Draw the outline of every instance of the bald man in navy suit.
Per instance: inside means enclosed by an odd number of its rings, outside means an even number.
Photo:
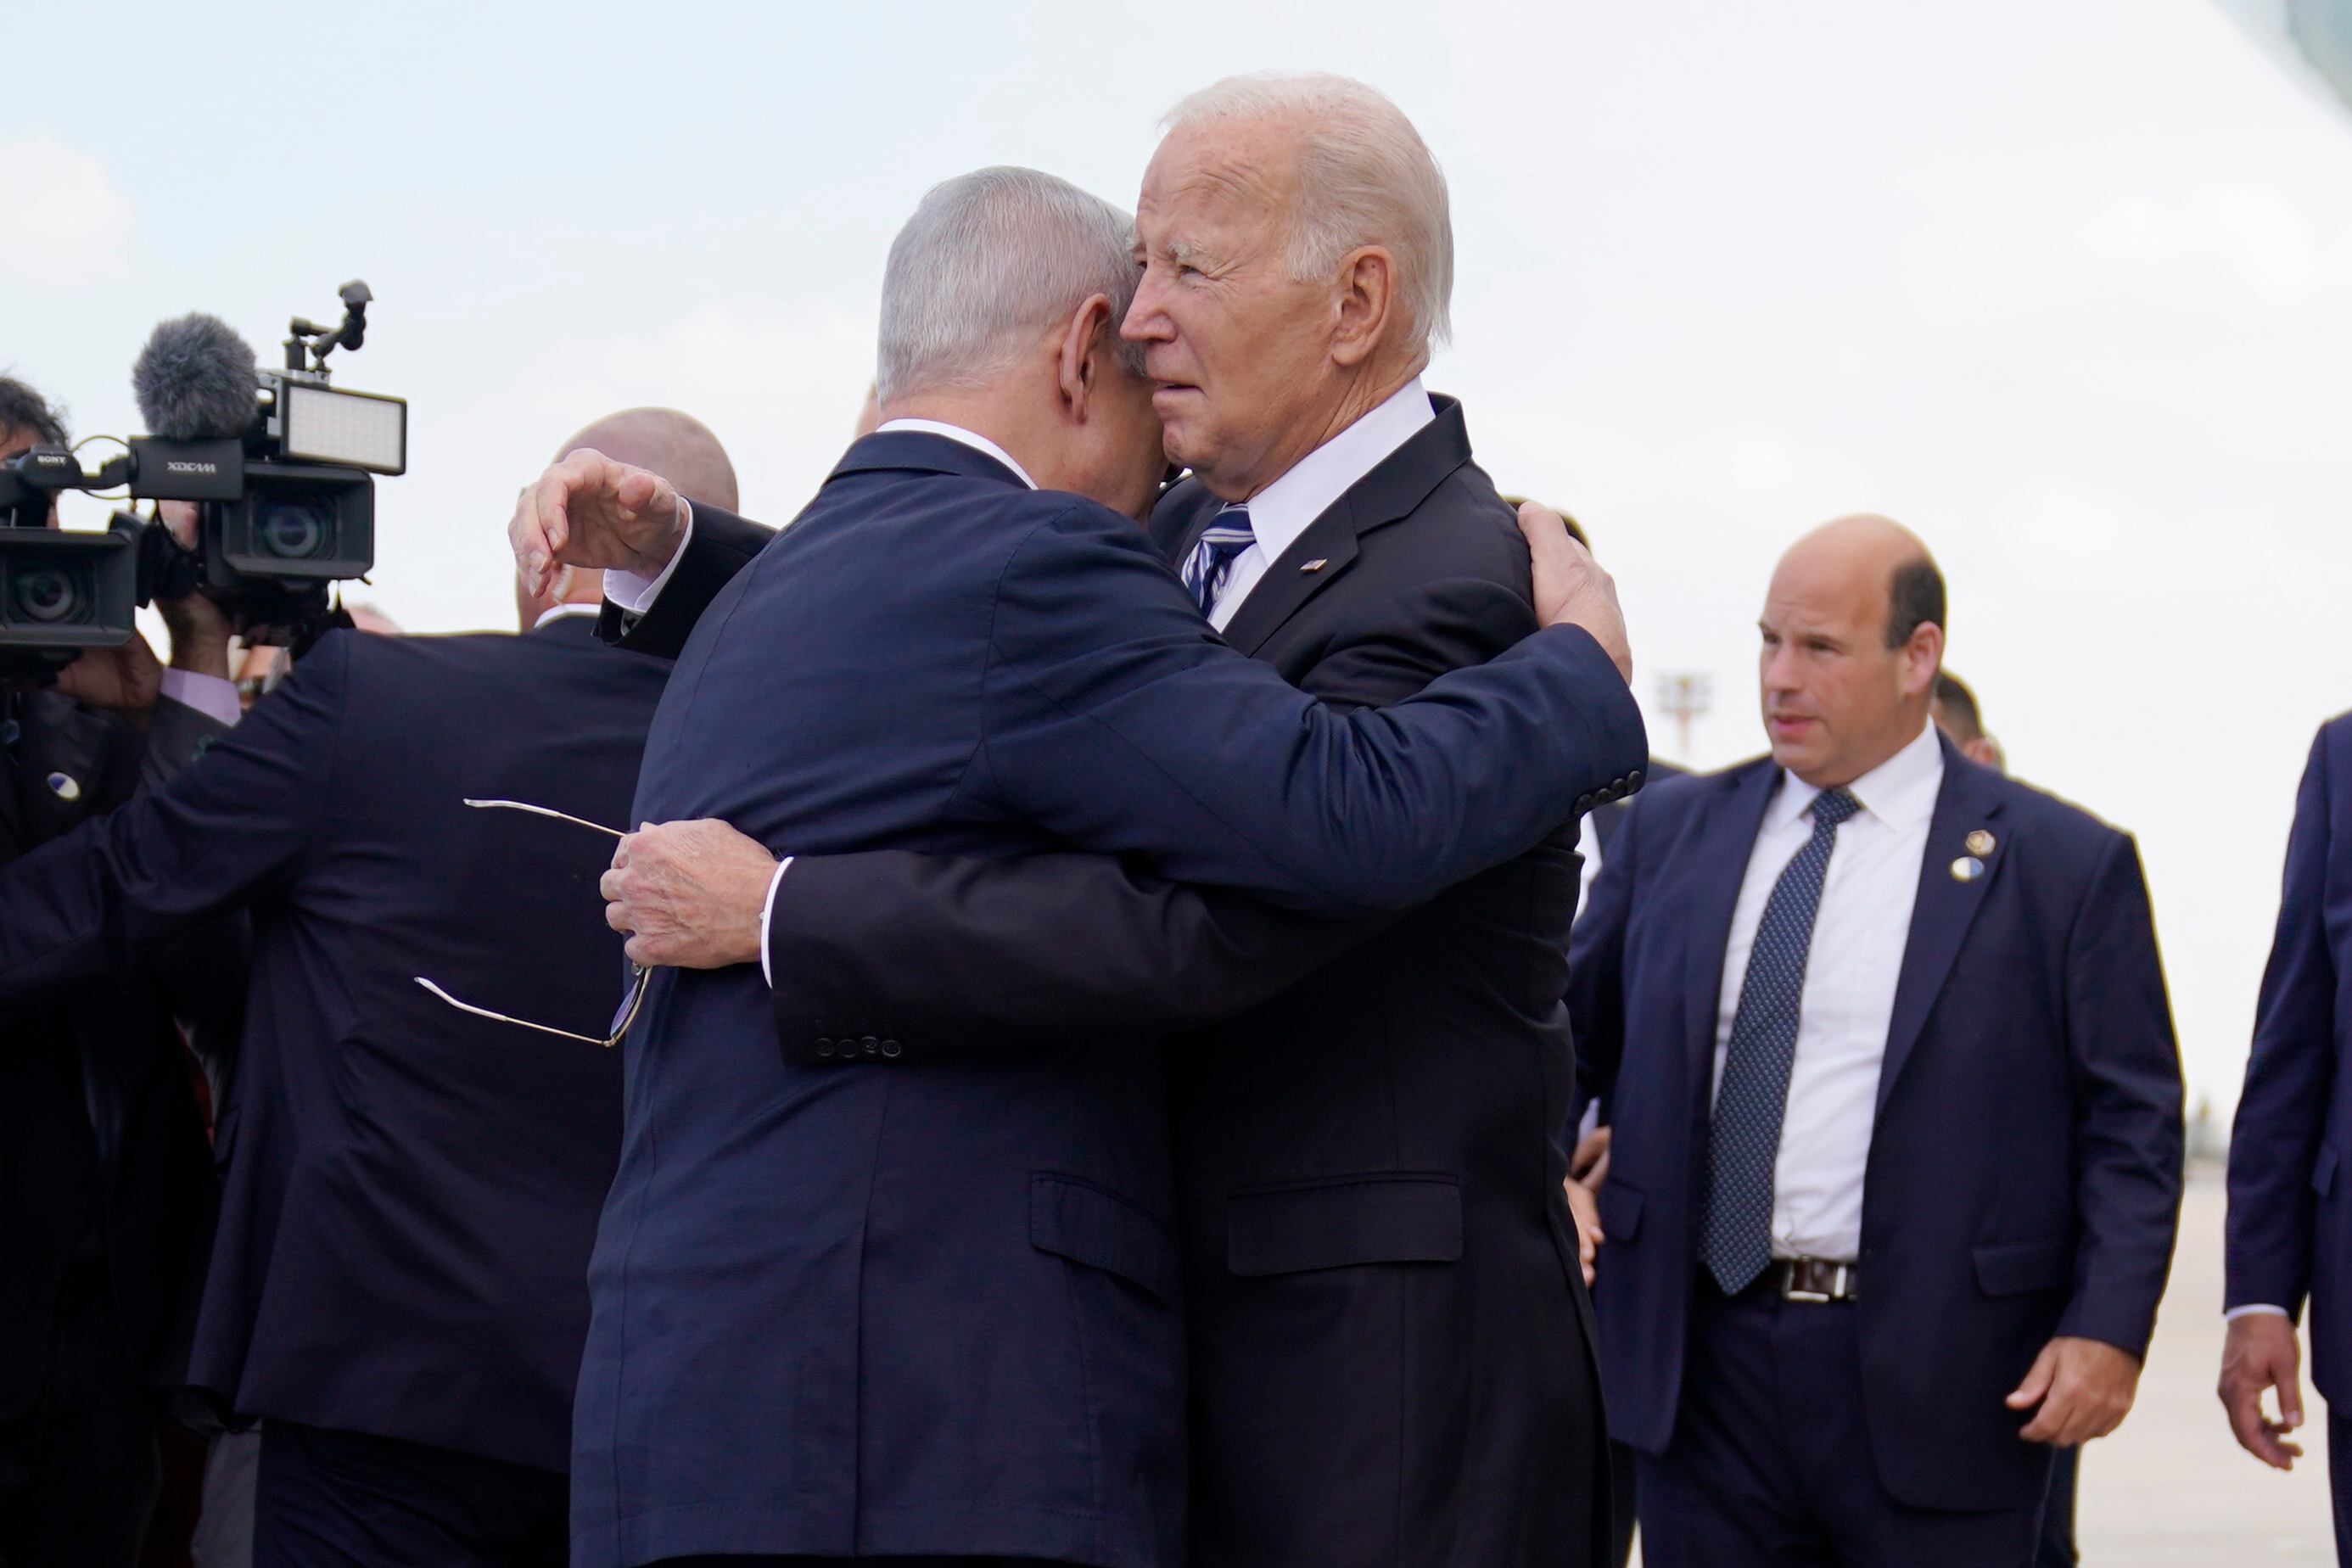
[[[1612,1434],[1639,1451],[1643,1555],[1654,1568],[1758,1568],[1858,1561],[1962,1568],[2031,1561],[2053,1451],[2112,1431],[2129,1407],[2169,1264],[2181,1178],[2180,1075],[2145,887],[2131,839],[2078,809],[1968,762],[1930,726],[1928,708],[1943,647],[1944,582],[1918,540],[1883,518],[1849,518],[1807,536],[1780,563],[1761,616],[1760,693],[1772,755],[1717,774],[1663,781],[1636,799],[1577,931],[1570,1002],[1591,1092],[1610,1094],[1614,1143],[1599,1198],[1601,1362]]]

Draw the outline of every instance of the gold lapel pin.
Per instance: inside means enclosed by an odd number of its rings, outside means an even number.
[[[1950,874],[1955,880],[1964,883],[1971,882],[1983,875],[1985,870],[1984,862],[1973,856],[1959,858],[1952,862],[1949,868]]]
[[[1991,833],[1983,829],[1978,829],[1969,834],[1965,841],[1965,846],[1970,856],[1982,857],[1990,855],[1996,847],[1997,841]]]
[[[1319,571],[1328,564],[1328,558],[1318,558],[1304,563],[1299,569],[1302,574],[1312,574]]]

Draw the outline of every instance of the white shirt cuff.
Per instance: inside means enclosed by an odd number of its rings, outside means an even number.
[[[2284,1317],[2293,1316],[2284,1308],[2273,1305],[2257,1303],[2244,1305],[2225,1310],[2225,1321],[2234,1321],[2244,1316],[2258,1314],[2270,1314]]]
[[[675,573],[693,536],[693,510],[690,502],[686,505],[688,520],[677,549],[660,573],[650,579],[638,573],[619,569],[606,569],[604,577],[604,596],[625,612],[641,615],[650,609]]]
[[[236,685],[226,678],[168,668],[161,675],[160,695],[228,727],[235,727],[243,714]]]
[[[760,961],[764,977],[772,990],[774,984],[770,957],[770,928],[778,890],[793,858],[787,856],[781,859],[769,889],[760,925]]]

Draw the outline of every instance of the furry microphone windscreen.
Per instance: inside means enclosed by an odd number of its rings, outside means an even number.
[[[242,437],[257,412],[257,362],[253,349],[220,319],[207,314],[193,313],[157,325],[136,362],[131,378],[135,399],[149,434],[169,440],[184,441]]]

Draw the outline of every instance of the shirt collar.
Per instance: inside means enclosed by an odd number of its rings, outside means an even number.
[[[1022,466],[1000,447],[983,436],[957,426],[924,418],[900,417],[884,422],[877,427],[876,433],[897,432],[916,432],[940,436],[977,450],[1005,466],[1029,489],[1037,489],[1035,482]]]
[[[1924,826],[1931,817],[1943,778],[1944,762],[1937,733],[1931,721],[1924,727],[1919,736],[1882,764],[1853,782],[1847,788],[1866,813],[1899,831]],[[1784,826],[1802,816],[1822,791],[1783,770],[1780,790],[1767,814],[1767,828]]]
[[[536,631],[558,620],[577,617],[595,617],[601,614],[601,605],[589,603],[567,603],[556,605],[541,614],[534,622],[532,630]]]
[[[1416,377],[1315,449],[1246,501],[1252,530],[1266,561],[1276,561],[1317,519],[1364,477],[1436,416],[1420,377]]]

